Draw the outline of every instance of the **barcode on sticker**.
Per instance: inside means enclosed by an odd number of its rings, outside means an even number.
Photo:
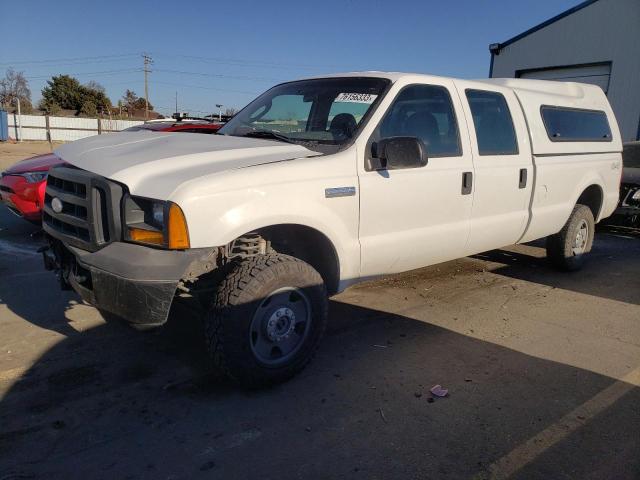
[[[336,97],[335,102],[353,103],[357,103],[370,104],[374,102],[378,95],[362,93],[341,93]]]

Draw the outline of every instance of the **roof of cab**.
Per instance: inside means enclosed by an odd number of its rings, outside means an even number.
[[[599,89],[599,87],[587,84],[572,82],[563,82],[544,80],[509,78],[485,78],[468,80],[493,86],[500,86],[519,91],[544,94],[570,98],[584,98],[588,93],[594,89]],[[417,73],[401,72],[365,71],[359,72],[351,72],[339,73],[310,77],[307,78],[361,77],[370,77],[385,78],[395,82],[402,79],[409,78],[413,80],[419,78],[426,81],[434,79],[445,79],[455,81],[459,78]]]

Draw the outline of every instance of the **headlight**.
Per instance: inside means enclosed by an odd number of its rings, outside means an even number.
[[[41,172],[28,172],[22,173],[19,175],[25,178],[28,183],[37,183],[47,178],[48,172],[44,171],[45,172],[39,171]]]
[[[177,204],[170,202],[134,196],[125,196],[123,206],[123,211],[125,238],[130,241],[145,244],[155,245],[171,249],[188,249],[190,245],[187,224],[183,212]]]

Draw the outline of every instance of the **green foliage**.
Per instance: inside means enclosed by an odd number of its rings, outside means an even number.
[[[49,115],[56,115],[60,112],[61,108],[57,103],[53,102],[46,101],[45,99],[41,99],[41,100],[38,105],[38,108],[42,111]]]
[[[93,117],[97,116],[97,109],[96,105],[92,100],[88,99],[86,99],[83,103],[80,110],[80,115],[88,117]]]
[[[104,88],[94,82],[84,86],[76,79],[68,75],[52,76],[52,78],[42,90],[42,100],[41,104],[48,113],[54,104],[60,109],[76,110],[77,114],[81,113],[87,115],[89,111],[93,112],[92,117],[100,112],[107,111],[111,108],[111,102],[104,92]]]
[[[134,104],[134,108],[137,110],[144,110],[145,108],[145,99],[143,98],[139,98]],[[148,107],[149,111],[153,111],[153,106],[149,101]]]
[[[127,111],[130,115],[134,115],[136,111],[145,110],[145,99],[137,96],[135,92],[127,89],[124,94],[122,100],[123,105]],[[153,105],[149,102],[148,109],[149,107],[149,111],[153,110]]]

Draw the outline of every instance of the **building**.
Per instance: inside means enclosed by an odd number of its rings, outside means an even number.
[[[491,58],[490,77],[511,77],[583,82],[598,85],[605,91],[616,115],[624,141],[640,140],[640,0],[588,0],[502,43],[490,45]]]

